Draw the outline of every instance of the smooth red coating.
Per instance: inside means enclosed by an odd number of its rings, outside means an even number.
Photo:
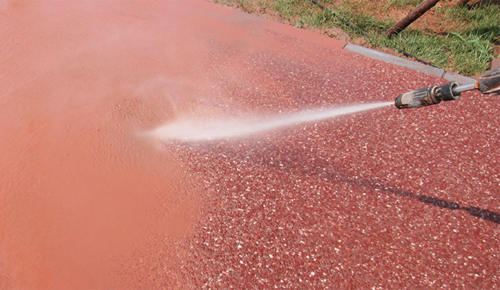
[[[112,288],[163,289],[235,288],[354,289],[448,289],[499,289],[500,208],[499,97],[464,94],[460,100],[403,112],[391,107],[291,127],[241,139],[196,143],[162,143],[143,134],[180,116],[253,116],[260,119],[301,110],[391,100],[403,92],[440,83],[444,80],[341,50],[343,43],[203,1],[18,1],[0,2],[0,157],[0,289]]]

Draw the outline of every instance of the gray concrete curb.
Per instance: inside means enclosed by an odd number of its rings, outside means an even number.
[[[476,79],[453,73],[445,71],[445,70],[426,65],[421,63],[415,62],[402,58],[389,54],[381,52],[360,46],[348,43],[344,48],[352,52],[360,54],[365,56],[401,66],[443,78],[449,81],[455,81],[460,84],[465,84],[472,83],[476,82]]]

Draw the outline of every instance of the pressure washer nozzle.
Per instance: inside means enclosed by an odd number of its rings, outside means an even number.
[[[411,108],[416,108],[424,106],[434,105],[439,103],[444,100],[445,101],[455,100],[459,99],[461,92],[454,92],[454,88],[458,87],[458,83],[453,82],[440,86],[432,86],[425,88],[412,91],[398,96],[395,101],[395,105],[398,109]]]

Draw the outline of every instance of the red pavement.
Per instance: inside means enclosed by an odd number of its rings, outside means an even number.
[[[77,1],[0,2],[0,67],[0,136],[0,289],[110,288],[161,289],[237,288],[350,289],[495,289],[500,287],[499,253],[500,241],[499,98],[466,93],[460,100],[414,110],[400,111],[392,107],[276,130],[248,138],[200,143],[161,143],[139,134],[185,115],[225,115],[250,114],[263,117],[313,108],[392,100],[401,92],[445,82],[441,79],[343,51],[344,43],[202,1]]]

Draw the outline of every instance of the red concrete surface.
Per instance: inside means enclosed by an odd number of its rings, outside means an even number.
[[[173,289],[226,288],[359,289],[494,289],[500,287],[499,253],[500,242],[499,153],[500,126],[498,97],[465,94],[460,100],[420,109],[400,111],[392,107],[276,130],[247,138],[199,143],[159,142],[141,134],[181,116],[231,116],[243,114],[262,118],[306,109],[378,101],[390,101],[402,92],[442,82],[443,80],[341,50],[342,43],[202,1],[12,1],[0,3],[0,151],[0,289]]]

